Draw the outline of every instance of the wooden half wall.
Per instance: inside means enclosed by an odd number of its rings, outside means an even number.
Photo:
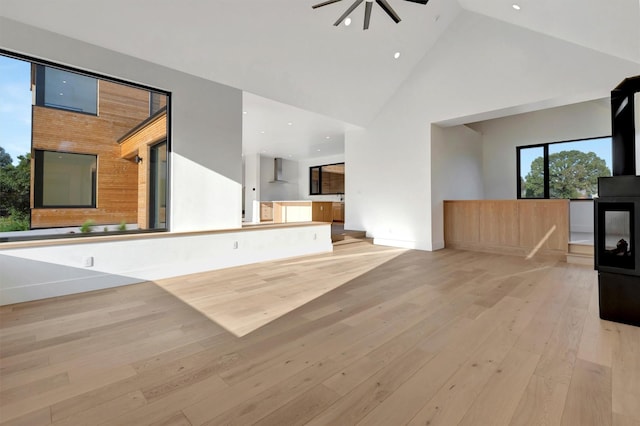
[[[453,201],[444,201],[444,225],[445,247],[529,256],[538,254],[543,255],[565,256],[568,248],[569,232],[569,200],[457,200]]]

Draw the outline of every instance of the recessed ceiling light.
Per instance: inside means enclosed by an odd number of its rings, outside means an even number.
[[[286,123],[289,125],[287,126],[291,126],[294,124],[291,122]]]
[[[521,8],[518,4],[514,4],[512,5],[513,9],[518,10],[522,9]]]
[[[400,52],[395,52],[394,54],[394,58],[397,59],[400,57]]]
[[[65,84],[67,83],[66,80],[63,80],[62,83]]]
[[[351,18],[346,18],[344,22],[345,26],[349,26],[350,25],[352,21]]]
[[[330,136],[326,136],[325,139],[327,139],[327,140],[331,138]]]
[[[244,113],[246,116],[247,112],[248,111],[243,111],[243,115]]]
[[[260,131],[261,134],[265,134],[265,131]]]
[[[63,93],[59,93],[60,96],[63,96]]]
[[[317,149],[317,152],[320,152],[321,150],[322,149]]]

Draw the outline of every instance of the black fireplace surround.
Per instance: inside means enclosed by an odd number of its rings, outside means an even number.
[[[600,315],[602,319],[640,326],[640,251],[637,246],[640,242],[640,176],[636,176],[634,96],[636,92],[640,92],[640,75],[625,80],[612,91],[611,103],[612,107],[612,118],[613,176],[598,178],[598,197],[595,201],[595,268],[598,272]]]

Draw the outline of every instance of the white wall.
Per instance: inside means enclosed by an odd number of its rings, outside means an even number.
[[[515,199],[517,195],[516,147],[520,146],[598,137],[611,135],[611,123],[610,102],[605,100],[585,102],[491,120],[473,124],[472,127],[482,133],[483,145],[484,178],[485,198],[490,199]]]
[[[110,241],[87,243],[80,241],[76,243],[53,246],[9,249],[0,249],[0,305],[8,304],[130,284],[240,265],[308,254],[331,251],[332,247],[329,224],[273,229],[261,229],[198,235],[155,235],[151,238],[144,238],[132,240]],[[86,257],[93,257],[93,267],[83,267]]]
[[[251,222],[254,220],[253,213],[253,202],[260,199],[260,182],[259,178],[260,174],[260,167],[261,163],[259,154],[250,154],[244,156],[244,180],[243,184],[245,188],[244,198],[245,196],[245,211],[244,222]],[[259,223],[259,218],[256,219]]]
[[[325,201],[341,201],[341,199],[346,201],[347,195],[342,196],[336,195],[309,195],[310,185],[309,167],[346,162],[344,154],[340,154],[338,155],[318,157],[310,159],[298,160],[298,180],[299,184],[298,191],[298,199],[304,200]],[[345,179],[348,179],[347,174],[345,170]],[[345,164],[345,168],[349,167]]]
[[[483,183],[482,176],[483,172],[482,157],[483,148],[481,134],[470,128],[463,125],[445,128],[432,124],[431,131],[431,141],[432,223],[436,224],[443,223],[443,200],[483,199]],[[444,248],[444,238],[443,227],[439,226],[432,227],[433,250]]]
[[[281,179],[287,182],[273,182],[274,178],[274,157],[260,156],[260,201],[273,201],[296,200],[298,196],[298,165],[297,161],[285,159],[282,160],[282,174]]]
[[[619,59],[538,33],[469,12],[462,12],[433,48],[426,55],[372,123],[365,130],[346,132],[345,157],[349,165],[346,192],[350,195],[345,227],[366,230],[374,239],[391,245],[431,250],[434,246],[432,229],[441,228],[443,224],[436,217],[432,224],[431,166],[432,162],[431,123],[472,121],[467,117],[531,105],[558,105],[604,97],[624,78],[638,73],[640,65]]]

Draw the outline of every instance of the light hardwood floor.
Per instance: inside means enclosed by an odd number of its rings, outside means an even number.
[[[7,425],[146,425],[294,425],[301,424],[324,425],[640,425],[640,328],[598,320],[596,274],[590,267],[549,261],[454,250],[430,252],[396,250],[358,242],[337,246],[334,253],[210,272],[157,283],[148,283],[0,308],[0,421]],[[207,301],[205,287],[216,290]],[[318,294],[309,289],[324,286]]]

